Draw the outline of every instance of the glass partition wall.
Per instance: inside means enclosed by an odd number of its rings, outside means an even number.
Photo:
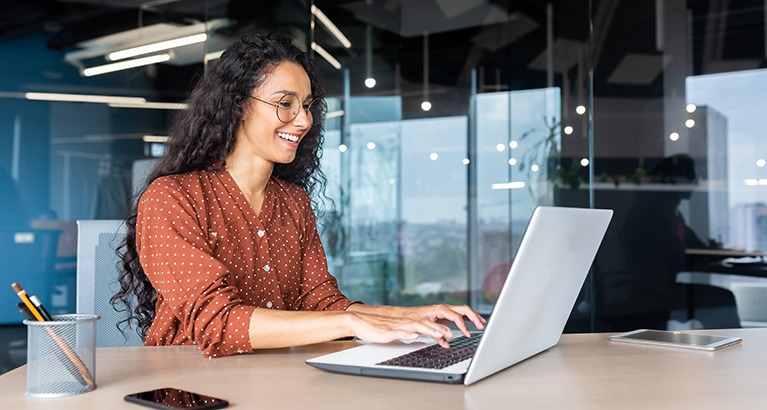
[[[588,103],[588,9],[581,3],[579,23],[566,27],[574,45],[565,55],[552,51],[563,46],[554,37],[555,23],[574,11],[571,5],[532,3],[520,8],[491,2],[330,2],[316,1],[313,10],[313,50],[330,93],[339,97],[339,122],[327,125],[326,163],[341,177],[329,180],[340,197],[342,241],[338,241],[338,226],[326,242],[338,245],[328,251],[342,262],[331,264],[345,292],[374,303],[468,303],[484,313],[490,313],[528,220],[535,205],[554,205],[562,146],[563,99]],[[588,120],[577,124],[581,138],[588,138]],[[588,150],[572,150],[587,159]],[[370,293],[366,285],[372,285],[378,296]]]
[[[396,0],[242,2],[230,0],[173,0],[142,2],[49,2],[48,6],[12,3],[1,12],[0,47],[14,64],[0,65],[0,164],[3,182],[1,207],[5,282],[16,280],[41,296],[54,313],[74,311],[77,219],[121,219],[153,159],[161,155],[168,125],[199,77],[232,38],[248,30],[285,31],[314,56],[327,91],[329,111],[323,161],[329,187],[319,223],[331,270],[348,296],[373,304],[467,303],[486,314],[491,311],[533,208],[542,205],[612,208],[615,216],[566,331],[613,331],[639,327],[676,328],[752,326],[767,321],[759,312],[765,291],[762,253],[767,251],[767,151],[760,130],[765,96],[767,43],[765,1],[673,0],[650,2],[586,1]],[[175,38],[194,38],[189,43],[130,57],[110,53]],[[4,331],[22,320],[10,303],[0,314]],[[103,67],[147,57],[158,58],[155,62],[111,72]]]
[[[636,2],[590,1],[562,2],[336,1],[317,1],[313,9],[312,47],[331,94],[338,97],[339,121],[327,129],[339,137],[328,139],[326,163],[341,176],[330,181],[340,196],[340,226],[333,227],[333,270],[348,293],[373,302],[413,304],[439,302],[468,303],[485,313],[490,312],[533,208],[539,205],[579,206],[615,209],[615,217],[569,323],[568,331],[626,330],[641,327],[680,329],[760,324],[758,309],[765,282],[761,253],[765,251],[763,149],[757,128],[765,62],[765,6],[763,2],[681,1]]]

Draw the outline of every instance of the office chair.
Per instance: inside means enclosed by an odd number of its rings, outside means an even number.
[[[729,286],[735,297],[738,314],[740,318],[742,327],[767,327],[767,283],[763,282],[734,282]]]
[[[101,316],[101,320],[97,323],[97,347],[144,345],[143,341],[137,333],[135,327],[125,327],[123,333],[118,329],[117,324],[128,317],[128,312],[117,312],[110,302],[110,298],[119,290],[118,276],[120,260],[117,250],[125,234],[125,227],[122,220],[78,220],[77,247],[77,313],[97,314]]]

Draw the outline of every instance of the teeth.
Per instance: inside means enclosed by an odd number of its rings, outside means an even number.
[[[284,133],[278,132],[277,135],[281,138],[285,139],[292,142],[298,142],[298,137],[296,136]]]

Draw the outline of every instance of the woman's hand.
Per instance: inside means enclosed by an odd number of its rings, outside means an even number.
[[[444,324],[452,321],[463,334],[468,337],[470,333],[464,321],[469,319],[479,330],[484,329],[485,320],[467,305],[457,306],[441,304],[413,307],[373,306],[354,304],[348,308],[346,312],[359,313],[353,322],[352,327],[355,336],[367,341],[385,343],[400,339],[414,340],[421,334],[431,337],[442,347],[449,347],[447,340],[453,336],[452,330]]]
[[[452,332],[448,327],[438,323],[430,321],[358,312],[353,312],[353,320],[352,329],[355,336],[361,339],[369,342],[386,343],[402,339],[407,340],[415,340],[421,335],[425,335],[432,338],[439,344],[444,347],[449,347],[447,340],[452,337]]]
[[[412,307],[404,307],[403,317],[407,317],[419,320],[426,320],[434,322],[444,323],[453,322],[464,336],[470,337],[470,333],[465,323],[467,319],[470,321],[480,330],[484,329],[485,319],[483,318],[467,305],[458,306],[442,304]]]

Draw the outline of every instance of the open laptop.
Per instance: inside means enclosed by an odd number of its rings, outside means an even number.
[[[321,369],[340,373],[452,383],[469,385],[552,347],[557,344],[613,214],[612,210],[553,207],[537,207],[533,213],[496,304],[483,332],[478,335],[478,344],[459,350],[468,351],[462,361],[439,369],[445,364],[432,364],[432,368],[413,367],[410,356],[400,357],[420,349],[446,351],[434,342],[419,338],[416,342],[399,342],[383,344],[371,343],[307,360],[307,364]],[[454,331],[457,336],[450,341],[452,351],[466,338]],[[423,351],[412,355],[424,356]]]

